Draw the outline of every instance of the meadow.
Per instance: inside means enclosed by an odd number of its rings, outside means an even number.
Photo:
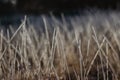
[[[120,12],[118,11],[113,11],[103,12],[101,11],[91,12],[87,11],[85,15],[80,15],[70,16],[66,18],[64,14],[61,14],[61,21],[52,14],[49,18],[45,15],[41,15],[43,23],[39,24],[36,28],[29,19],[30,18],[26,15],[17,29],[13,27],[10,25],[8,29],[4,30],[1,26],[0,33],[0,80],[120,80]]]

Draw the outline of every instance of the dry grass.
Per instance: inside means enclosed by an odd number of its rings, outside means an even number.
[[[62,15],[62,21],[64,22],[60,23],[53,15],[52,18],[54,21],[54,23],[52,23],[53,29],[53,31],[50,30],[50,26],[45,16],[43,16],[43,19],[45,31],[43,32],[37,32],[31,25],[28,29],[26,26],[27,21],[26,16],[22,23],[17,30],[12,29],[8,30],[7,29],[7,34],[5,36],[3,30],[0,31],[0,80],[120,80],[120,40],[119,25],[111,25],[113,24],[117,24],[114,22],[112,23],[107,20],[102,21],[105,22],[99,26],[93,23],[95,19],[90,15],[88,19],[87,18],[85,24],[81,25],[81,22],[79,25],[79,19],[77,18],[71,19],[71,21],[72,29],[70,30],[66,27],[69,27],[69,23],[65,20],[64,15]],[[111,19],[117,19],[116,16],[115,16],[111,14],[113,18]],[[105,19],[107,18],[102,18]]]

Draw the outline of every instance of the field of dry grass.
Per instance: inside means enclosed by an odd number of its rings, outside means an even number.
[[[62,22],[58,21],[52,14],[51,18],[55,21],[54,22],[50,24],[45,16],[42,16],[44,24],[44,30],[46,30],[42,32],[39,28],[39,31],[35,29],[32,25],[26,24],[27,22],[27,17],[24,19],[18,29],[16,30],[13,28],[8,29],[6,34],[4,34],[4,32],[1,28],[0,33],[0,80],[120,80],[120,27],[120,15],[117,13],[112,13],[106,15],[101,13],[89,14],[80,18],[78,17],[80,16],[75,16],[74,18],[70,18],[70,22],[68,23],[65,18],[64,15],[61,15],[62,19]],[[51,31],[51,26],[53,27]]]

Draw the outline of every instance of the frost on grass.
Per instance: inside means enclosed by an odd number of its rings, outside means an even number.
[[[48,20],[47,16],[42,16],[44,27],[39,27],[35,28],[35,25],[30,24],[29,20],[30,19],[26,17],[16,31],[14,28],[7,29],[6,34],[3,29],[1,29],[0,34],[0,79],[7,80],[11,79],[14,80],[119,80],[120,78],[120,44],[120,33],[119,29],[120,25],[120,16],[119,12],[109,12],[107,13],[97,12],[93,14],[91,13],[84,14],[83,16],[66,17],[62,14],[61,16],[61,20],[59,20],[53,15],[49,18],[52,20]]]

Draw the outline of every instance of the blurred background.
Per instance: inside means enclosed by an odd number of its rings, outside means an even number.
[[[102,10],[104,12],[108,12],[106,11],[112,10],[119,11],[120,7],[120,1],[118,0],[0,0],[0,27],[2,26],[6,27],[4,28],[11,26],[9,25],[15,26],[13,25],[17,26],[21,24],[21,20],[23,19],[26,14],[34,24],[36,27],[37,23],[38,25],[42,23],[39,21],[42,21],[41,15],[47,15],[47,18],[51,18],[49,16],[50,13],[54,14],[59,20],[62,12],[64,14],[67,19],[69,15],[70,16],[77,16],[77,15],[79,16],[84,14],[84,12],[89,11],[87,12],[92,11],[93,14],[96,10]]]
[[[107,9],[119,9],[120,1],[118,0],[0,0],[0,14],[11,13],[36,13],[40,14],[38,13],[47,13],[51,11],[56,13],[61,12],[74,11],[79,9],[92,8]]]

